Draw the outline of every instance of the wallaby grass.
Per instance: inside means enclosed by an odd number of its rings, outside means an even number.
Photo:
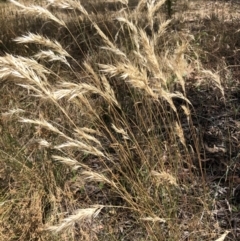
[[[214,164],[209,164],[207,150],[213,147],[206,147],[201,127],[210,123],[201,121],[219,115],[216,105],[229,107],[229,113],[236,112],[235,119],[239,117],[236,111],[236,102],[227,100],[238,90],[237,83],[228,77],[231,73],[227,67],[238,44],[237,26],[234,22],[222,32],[221,22],[216,15],[205,34],[190,24],[190,34],[184,30],[185,24],[179,16],[171,22],[165,21],[164,6],[158,1],[147,9],[146,1],[129,1],[129,5],[119,2],[90,1],[82,5],[77,1],[67,1],[74,9],[63,9],[62,1],[53,1],[48,8],[41,9],[23,7],[25,14],[9,17],[11,21],[0,21],[2,26],[0,67],[1,85],[1,145],[0,160],[1,176],[0,237],[5,240],[212,240],[228,235],[224,230],[231,230],[230,240],[238,237],[237,229],[230,224],[223,226],[216,215],[223,208],[219,203],[225,194],[220,182],[209,182],[209,177],[214,175]],[[229,135],[227,158],[233,161],[237,156],[237,147]],[[222,33],[222,42],[208,44],[216,32]],[[229,43],[232,48],[226,48],[227,34],[237,36]],[[237,167],[232,164],[224,171],[237,172]],[[180,2],[181,11],[188,11],[188,5]],[[234,189],[235,183],[221,173]],[[219,154],[224,147],[213,150]],[[177,31],[178,25],[184,29]],[[199,24],[205,24],[204,18]],[[220,82],[219,74],[224,81]],[[217,44],[218,50],[213,50]],[[224,61],[221,56],[227,56]]]

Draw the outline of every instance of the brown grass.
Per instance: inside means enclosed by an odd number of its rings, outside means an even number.
[[[219,51],[206,44],[213,36],[214,29],[206,29],[207,35],[201,35],[202,31],[193,29],[195,24],[189,24],[189,19],[182,19],[181,11],[191,12],[192,2],[187,6],[180,1],[174,8],[175,13],[172,20],[166,20],[165,1],[128,1],[109,2],[99,1],[82,4],[78,1],[50,1],[45,5],[35,6],[10,0],[23,11],[18,19],[20,26],[16,25],[16,11],[8,25],[5,20],[1,24],[8,37],[1,36],[0,79],[1,88],[0,121],[0,237],[4,240],[141,240],[237,240],[239,233],[235,216],[238,212],[236,175],[237,170],[239,128],[237,124],[236,103],[232,98],[232,91],[238,90],[238,84],[226,78],[231,74],[227,61],[223,61]],[[230,115],[234,124],[226,125],[222,130],[223,134],[218,136],[222,146],[217,146],[217,139],[209,143],[205,136],[212,136],[213,131],[222,124],[215,124],[222,115]],[[214,166],[214,158],[223,166],[219,168]],[[205,17],[201,20],[193,20],[196,25],[206,21]],[[211,12],[218,19],[214,21],[217,32],[219,16]],[[213,55],[216,60],[211,66],[204,58],[212,61]],[[219,113],[218,106],[225,106],[224,113]],[[218,48],[224,50],[224,41]],[[237,42],[230,42],[236,48]],[[235,28],[234,36],[239,33]],[[232,53],[237,50],[225,50]]]

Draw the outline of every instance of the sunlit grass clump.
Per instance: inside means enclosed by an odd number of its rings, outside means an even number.
[[[206,240],[210,237],[218,237],[218,229],[214,234],[207,222],[212,219],[210,193],[204,181],[200,159],[201,143],[200,136],[191,119],[193,108],[186,91],[186,83],[193,72],[215,83],[224,97],[224,93],[217,75],[209,71],[202,71],[200,63],[196,64],[191,46],[191,36],[185,35],[181,37],[171,32],[171,20],[166,20],[161,10],[165,1],[139,1],[135,8],[128,8],[128,1],[120,1],[119,10],[104,17],[87,11],[79,1],[49,1],[46,7],[24,5],[15,1],[11,0],[27,16],[40,17],[51,23],[72,39],[72,43],[58,41],[49,36],[39,34],[37,28],[34,33],[28,32],[12,40],[19,44],[19,48],[32,48],[37,51],[30,56],[19,56],[8,54],[0,57],[0,79],[5,85],[10,86],[17,91],[7,89],[8,93],[20,94],[18,98],[10,95],[15,104],[9,103],[2,115],[3,126],[7,123],[17,130],[13,136],[10,129],[2,131],[6,149],[1,151],[1,165],[10,172],[1,195],[0,220],[0,234],[7,240],[160,240],[185,240],[185,235],[191,240]],[[73,22],[78,36],[71,31]],[[13,145],[14,147],[10,156],[9,150]],[[190,139],[185,138],[186,134],[190,135]]]

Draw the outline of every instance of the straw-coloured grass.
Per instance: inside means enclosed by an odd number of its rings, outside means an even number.
[[[8,240],[177,240],[217,240],[224,240],[229,233],[221,234],[222,230],[216,220],[213,212],[215,201],[211,187],[208,183],[203,166],[204,153],[212,149],[205,148],[198,124],[194,119],[197,115],[189,96],[189,85],[196,91],[206,84],[220,93],[218,98],[226,104],[225,89],[217,72],[204,69],[192,44],[193,39],[190,34],[176,35],[171,39],[171,28],[172,20],[165,20],[161,12],[166,1],[139,1],[134,8],[130,8],[127,1],[119,0],[119,11],[106,17],[107,21],[98,21],[100,17],[76,0],[67,1],[49,0],[45,6],[30,6],[11,0],[10,2],[20,8],[26,17],[34,15],[54,24],[59,31],[66,33],[66,39],[71,39],[71,43],[53,39],[53,33],[48,36],[35,31],[25,33],[12,40],[19,45],[30,49],[31,56],[21,56],[7,53],[0,57],[0,83],[4,86],[9,103],[5,110],[1,112],[1,122],[10,128],[3,131],[3,139],[6,144],[0,153],[2,160],[0,166],[6,180],[1,187],[0,198],[0,235]],[[71,29],[70,20],[66,21],[67,14],[72,15],[72,23],[80,34],[75,36]],[[83,49],[79,37],[85,36],[82,40],[87,48]],[[199,79],[199,86],[192,82]],[[78,50],[79,59],[74,56]],[[13,219],[18,222],[13,226]]]

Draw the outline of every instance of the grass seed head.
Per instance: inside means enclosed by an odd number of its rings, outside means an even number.
[[[48,6],[56,7],[62,9],[77,10],[81,12],[83,14],[87,16],[88,16],[88,12],[85,9],[81,4],[79,0],[66,0],[68,1],[62,0],[47,0],[48,4]]]
[[[49,40],[51,39],[42,36],[38,34],[29,33],[26,35],[21,36],[23,37],[18,37],[14,39],[15,42],[23,44],[29,43],[33,43],[44,46],[50,48],[55,52],[57,52],[60,56],[71,57],[68,53],[61,45],[58,41],[54,40]]]
[[[82,226],[84,223],[85,222],[90,222],[98,216],[103,206],[99,206],[92,208],[88,208],[76,210],[75,214],[71,215],[63,220],[59,225],[51,226],[45,229],[56,233],[57,233],[68,230],[72,228],[74,228],[74,224],[77,223],[81,224]]]
[[[152,176],[154,177],[157,185],[163,184],[163,185],[167,183],[174,186],[178,187],[178,185],[175,177],[169,173],[165,172],[166,171],[159,172],[155,171],[151,171]]]
[[[65,27],[67,27],[64,21],[59,19],[55,16],[49,11],[45,8],[40,6],[26,6],[14,0],[8,0],[12,3],[18,7],[22,9],[22,12],[28,14],[32,15],[46,17],[44,18],[50,19],[62,26]]]

